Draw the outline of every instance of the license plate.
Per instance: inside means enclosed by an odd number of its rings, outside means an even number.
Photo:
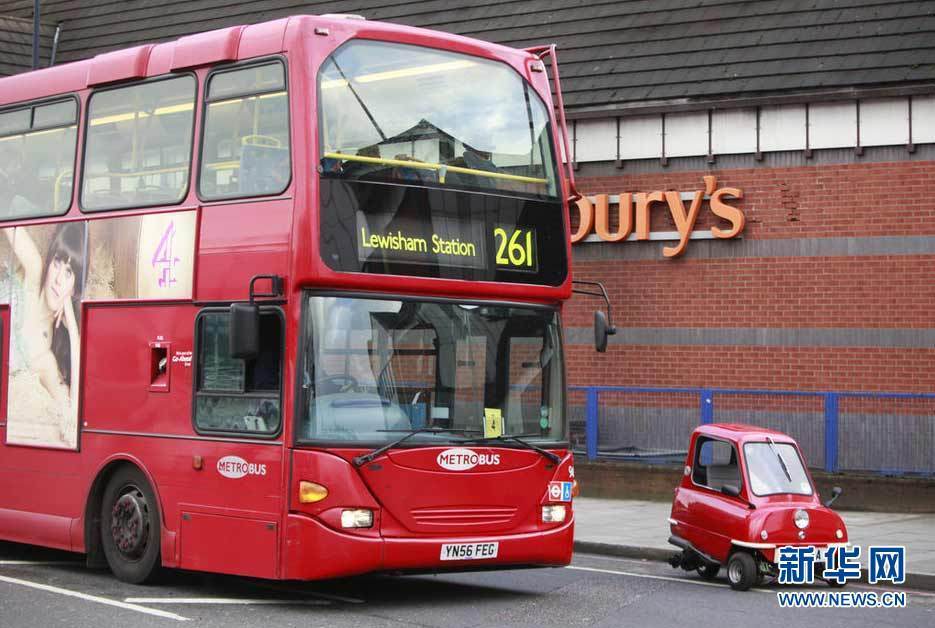
[[[440,554],[440,560],[444,561],[449,560],[469,560],[488,559],[497,558],[499,542],[482,542],[480,543],[470,543],[442,544]]]

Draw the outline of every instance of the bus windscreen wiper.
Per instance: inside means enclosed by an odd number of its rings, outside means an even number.
[[[380,430],[386,432],[405,431],[406,433],[401,437],[366,454],[355,457],[352,461],[355,466],[359,467],[370,462],[383,453],[397,446],[411,437],[421,433],[458,433],[462,434],[479,433],[479,430],[454,429],[430,427],[423,427],[410,430]]]
[[[461,443],[482,443],[500,441],[511,441],[516,443],[525,448],[536,451],[557,465],[561,462],[561,458],[554,453],[523,440],[523,438],[537,436],[537,434],[522,434],[513,436],[509,435],[504,435],[493,437],[466,439]]]

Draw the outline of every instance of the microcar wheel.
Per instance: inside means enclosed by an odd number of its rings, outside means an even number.
[[[757,567],[756,562],[752,556],[746,552],[738,551],[731,555],[728,562],[728,579],[732,588],[736,590],[743,591],[747,590],[756,583],[757,575]]]
[[[160,562],[160,518],[156,498],[145,476],[136,467],[124,467],[116,472],[106,486],[103,496],[101,514],[101,536],[104,553],[110,569],[119,580],[134,584],[139,584],[150,580],[156,575]]]
[[[720,570],[720,565],[707,564],[697,569],[698,574],[705,580],[714,580],[717,576]]]

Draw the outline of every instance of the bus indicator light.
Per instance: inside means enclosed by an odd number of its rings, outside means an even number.
[[[304,481],[300,481],[299,486],[299,499],[300,503],[315,503],[324,500],[328,494],[327,488],[322,485],[312,482]]]

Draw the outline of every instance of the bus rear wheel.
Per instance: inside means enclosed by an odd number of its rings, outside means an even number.
[[[134,467],[123,467],[112,476],[104,491],[101,512],[101,536],[104,553],[110,569],[118,579],[135,585],[152,580],[157,573],[160,562],[160,518],[156,498],[147,480],[140,470]]]

